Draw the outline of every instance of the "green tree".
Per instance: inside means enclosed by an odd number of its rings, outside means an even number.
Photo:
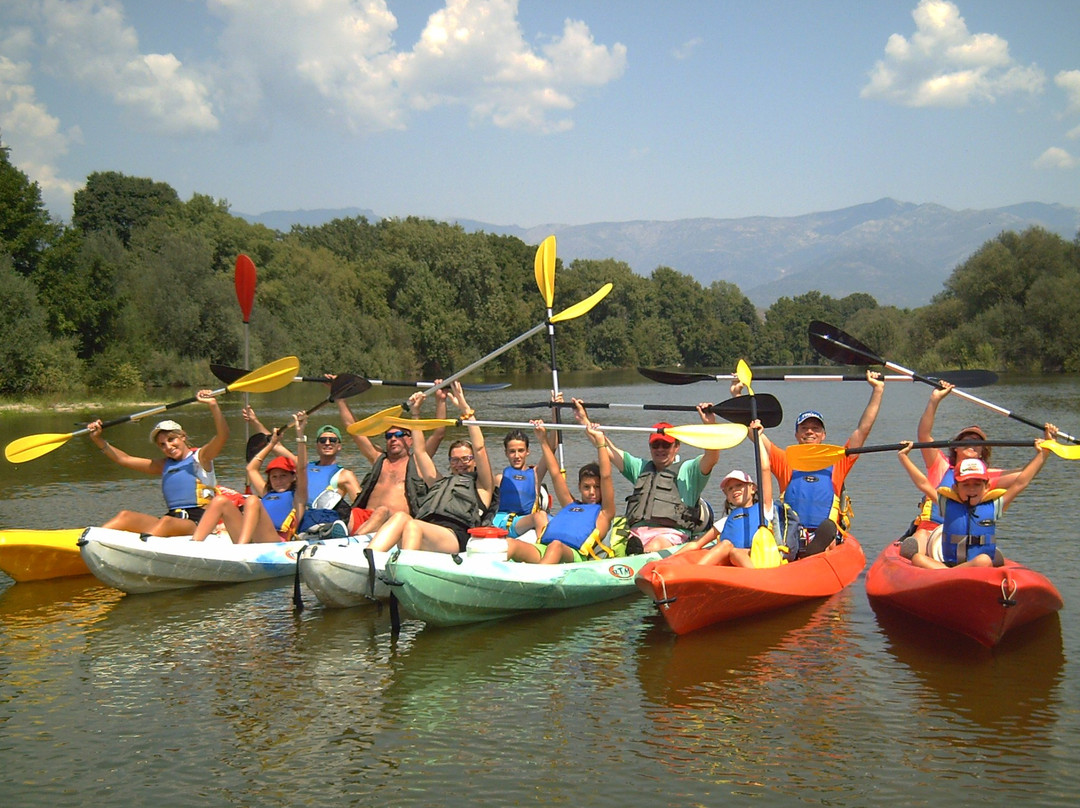
[[[5,253],[11,257],[11,264],[14,270],[25,277],[30,277],[35,270],[42,253],[59,234],[59,227],[52,223],[42,201],[39,186],[11,163],[8,147],[0,143],[0,253]]]
[[[156,182],[147,178],[128,177],[118,172],[93,172],[87,179],[87,185],[74,194],[73,216],[72,224],[85,232],[103,232],[116,234],[125,247],[129,246],[135,231],[145,226],[154,218],[179,205],[180,201],[174,189],[166,183]]]

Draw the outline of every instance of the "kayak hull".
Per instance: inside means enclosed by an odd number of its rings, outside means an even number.
[[[661,556],[656,553],[604,560],[545,565],[509,561],[483,553],[446,554],[414,550],[392,552],[386,563],[385,579],[406,611],[432,625],[450,626],[498,619],[525,612],[571,608],[608,601],[635,593],[634,575],[645,564]]]
[[[828,597],[838,593],[854,581],[865,567],[865,556],[857,540],[849,536],[845,541],[819,554],[771,569],[757,569],[695,563],[707,550],[694,550],[646,565],[637,575],[635,581],[639,589],[652,598],[670,628],[677,634],[684,634],[712,625],[786,607],[803,601]]]
[[[867,593],[873,605],[885,605],[967,636],[988,647],[996,646],[1010,631],[1061,609],[1064,602],[1058,590],[1045,576],[1009,559],[1003,567],[960,567],[944,570],[917,568],[900,555],[900,542],[894,542],[885,548],[871,566],[866,579]]]
[[[56,530],[7,530],[0,532],[0,569],[17,582],[22,582],[83,575],[91,573],[80,553],[77,542],[85,528]]]
[[[306,548],[300,555],[298,562],[301,581],[323,605],[332,608],[347,608],[390,598],[390,589],[382,578],[389,552],[372,552],[374,570],[370,567],[368,558],[364,552],[371,537],[356,537],[349,540],[331,540]]]
[[[295,574],[297,554],[308,543],[301,541],[236,545],[226,536],[212,536],[199,543],[187,537],[157,537],[91,526],[85,530],[79,543],[83,559],[90,571],[104,583],[131,594],[145,593],[213,584],[235,583],[291,576]]]

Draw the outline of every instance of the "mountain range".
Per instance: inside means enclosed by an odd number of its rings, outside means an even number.
[[[534,244],[555,233],[559,257],[566,263],[578,259],[615,259],[626,263],[636,272],[645,276],[664,265],[693,277],[704,285],[723,280],[737,285],[757,306],[766,307],[780,297],[799,295],[814,289],[837,298],[855,292],[869,292],[880,304],[911,308],[927,304],[954,269],[986,242],[1007,230],[1021,231],[1036,225],[1072,241],[1080,230],[1080,208],[1032,202],[991,209],[958,211],[932,203],[914,204],[887,198],[842,209],[790,217],[702,218],[662,221],[603,222],[579,225],[546,224],[528,228],[462,219],[451,220],[468,232],[480,231],[513,236]],[[294,225],[317,226],[337,218],[364,216],[373,222],[382,218],[369,209],[347,208],[318,210],[272,211],[256,215],[236,214],[285,233]]]

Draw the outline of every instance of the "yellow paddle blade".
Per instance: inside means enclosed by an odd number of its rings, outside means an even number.
[[[281,389],[293,381],[298,374],[299,366],[299,359],[294,356],[287,356],[251,371],[227,386],[226,391],[233,392],[266,393]]]
[[[747,395],[755,395],[751,389],[752,373],[750,368],[744,360],[740,359],[737,365],[736,376],[746,389]]]
[[[591,296],[573,305],[551,317],[550,322],[555,323],[573,319],[586,313],[592,309],[601,300],[608,295],[613,287],[612,283],[607,283]]]
[[[534,268],[537,285],[543,297],[546,307],[550,310],[553,304],[555,277],[556,243],[555,236],[551,235],[544,239],[537,249]]]
[[[733,423],[725,423],[707,424],[702,423],[670,427],[664,428],[663,432],[681,442],[693,446],[707,450],[722,450],[731,448],[737,445],[745,439],[748,433],[748,429],[745,425]]]
[[[814,471],[824,469],[845,457],[845,447],[826,444],[794,444],[785,450],[789,466],[795,471]]]
[[[5,458],[12,463],[20,463],[35,459],[56,449],[63,445],[71,438],[73,433],[47,433],[32,435],[16,439],[5,446]]]
[[[404,410],[399,404],[354,422],[346,428],[351,435],[375,436],[393,424],[389,423],[392,418],[404,416]]]
[[[753,537],[750,553],[750,558],[755,568],[761,569],[778,567],[785,562],[780,552],[773,534],[767,527],[759,527]]]
[[[1059,457],[1070,460],[1080,459],[1080,445],[1067,445],[1059,443],[1054,440],[1041,440],[1039,443],[1040,448],[1046,448]]]

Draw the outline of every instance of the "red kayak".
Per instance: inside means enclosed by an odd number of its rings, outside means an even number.
[[[1063,601],[1058,590],[1046,577],[1010,559],[1001,567],[960,567],[944,570],[917,568],[900,555],[900,542],[894,542],[885,548],[870,568],[866,580],[867,594],[875,604],[882,603],[970,637],[988,647],[994,647],[1010,630],[1062,609]]]
[[[695,562],[707,550],[691,550],[649,563],[638,572],[635,582],[640,589],[652,598],[672,630],[678,634],[684,634],[713,624],[780,608],[811,599],[828,597],[839,592],[855,580],[865,565],[865,557],[859,543],[849,535],[844,541],[819,554],[774,568],[758,569],[716,565],[701,566]]]

